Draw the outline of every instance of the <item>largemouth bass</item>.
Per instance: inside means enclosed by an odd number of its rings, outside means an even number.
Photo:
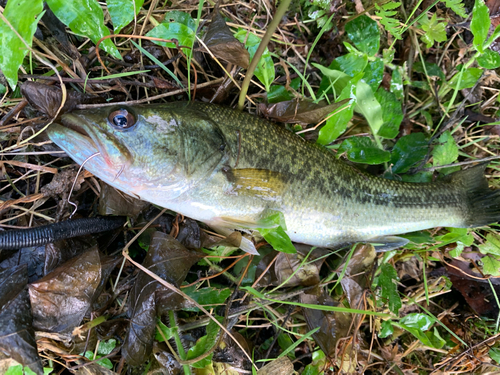
[[[461,227],[476,227],[498,221],[500,217],[500,190],[490,190],[484,175],[485,164],[452,174],[442,181],[430,183],[406,183],[371,176],[338,159],[327,149],[306,141],[283,128],[262,119],[230,109],[210,104],[177,102],[165,104],[84,110],[62,115],[61,125],[55,124],[48,129],[50,139],[69,154],[79,165],[86,161],[84,168],[122,192],[203,222],[224,233],[230,229],[257,228],[270,212],[281,211],[284,216],[288,235],[292,241],[323,247],[336,247],[357,242],[375,242],[382,248],[394,248],[407,242],[393,235],[440,226]],[[248,240],[241,248],[249,252],[256,252]]]

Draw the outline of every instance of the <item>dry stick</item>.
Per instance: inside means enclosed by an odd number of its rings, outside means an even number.
[[[282,18],[289,6],[291,0],[282,0],[263,38],[247,70],[244,80],[242,84],[242,89],[239,96],[238,106],[238,110],[242,110],[244,107],[246,95],[250,84],[251,79],[259,61],[267,46],[274,32],[277,28]]]

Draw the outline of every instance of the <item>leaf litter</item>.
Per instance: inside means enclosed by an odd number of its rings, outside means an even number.
[[[16,252],[0,251],[0,373],[25,367],[36,373],[105,373],[220,373],[250,371],[255,364],[261,373],[347,373],[447,373],[458,372],[495,373],[500,362],[498,281],[500,258],[495,227],[472,231],[443,228],[406,235],[410,242],[402,249],[377,255],[370,245],[334,251],[295,244],[296,254],[277,252],[257,238],[258,256],[243,256],[237,247],[247,234],[238,232],[224,239],[190,219],[172,215],[158,216],[159,210],[116,191],[87,173],[81,174],[70,198],[69,190],[75,177],[74,163],[52,146],[41,130],[63,103],[62,112],[113,102],[141,100],[151,97],[235,103],[248,64],[253,58],[275,10],[260,2],[212,5],[184,0],[167,7],[160,3],[127,2],[121,15],[116,12],[120,0],[108,1],[108,8],[87,8],[88,2],[72,0],[82,17],[80,26],[71,22],[71,11],[61,2],[51,1],[39,25],[35,17],[19,31],[35,54],[45,53],[60,70],[59,77],[42,63],[25,57],[28,50],[2,18],[0,28],[13,44],[2,48],[0,67],[6,78],[0,80],[2,170],[0,223],[4,229],[37,226],[69,217],[68,198],[78,203],[77,216],[128,215],[127,230],[95,238],[74,239]],[[261,113],[305,137],[323,145],[371,173],[405,181],[428,181],[445,176],[464,163],[498,155],[498,42],[492,39],[498,22],[498,2],[478,0],[469,4],[454,0],[415,9],[416,2],[292,2],[262,55],[247,96],[250,111]],[[135,33],[171,40],[163,43],[143,40],[141,50],[125,37],[108,38],[99,45],[106,70],[99,64],[94,43],[110,33],[110,28],[130,36]],[[27,12],[25,1],[16,8],[8,1],[3,16],[11,22],[42,9],[40,1]],[[125,245],[132,259],[185,293],[187,300],[119,255]],[[200,309],[203,305],[230,333],[226,333]],[[493,161],[487,174],[498,177],[498,164]],[[375,314],[370,316],[342,309],[360,310]],[[128,244],[147,224],[149,228]]]

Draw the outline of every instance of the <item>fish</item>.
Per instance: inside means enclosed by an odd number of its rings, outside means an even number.
[[[281,126],[241,111],[203,102],[173,102],[157,104],[124,106],[79,110],[64,114],[59,122],[51,125],[47,131],[49,138],[79,164],[106,183],[131,196],[171,210],[204,223],[221,233],[228,234],[235,230],[250,230],[262,227],[271,214],[278,212],[283,214],[287,234],[292,241],[319,247],[335,248],[360,242],[374,243],[380,251],[401,247],[409,241],[396,235],[437,227],[474,228],[497,222],[500,217],[500,189],[490,189],[484,174],[486,163],[453,173],[436,182],[412,183],[386,179],[368,174],[343,161],[327,148],[308,141]],[[247,252],[257,253],[252,241],[246,240],[240,247]]]

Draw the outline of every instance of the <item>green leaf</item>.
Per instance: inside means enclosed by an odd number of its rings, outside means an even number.
[[[401,100],[403,99],[403,67],[399,66],[393,71],[391,82],[390,85],[390,91],[395,95],[396,99]]]
[[[124,27],[134,20],[134,16],[138,14],[145,0],[108,0],[106,1],[108,9],[113,25],[115,34],[118,34],[121,30]]]
[[[424,133],[411,133],[411,134],[401,137],[397,142],[392,151],[391,155],[392,171],[397,174],[405,173],[416,164],[424,159],[427,154],[429,143]]]
[[[192,48],[194,43],[196,32],[195,27],[195,22],[189,14],[179,11],[171,11],[165,14],[164,21],[146,34],[147,36],[165,39],[177,39],[179,46],[184,46]],[[155,43],[162,46],[170,48],[176,48],[176,44],[172,42],[168,42],[152,41]],[[184,47],[183,52],[187,54],[192,50]]]
[[[442,42],[447,40],[446,31],[447,22],[438,22],[443,19],[437,17],[435,12],[429,20],[426,14],[419,20],[420,26],[424,33],[421,37],[422,41],[426,42],[426,47],[429,48],[433,46],[434,42]]]
[[[294,343],[293,341],[288,334],[284,333],[280,333],[278,336],[278,343],[281,349],[284,351],[293,345]],[[291,359],[295,359],[295,354],[293,351],[289,351],[287,355]]]
[[[115,349],[116,345],[116,340],[114,339],[110,339],[106,341],[101,341],[99,344],[98,350],[98,354],[102,355],[104,356],[109,354]]]
[[[491,348],[488,353],[491,358],[499,364],[500,364],[500,349],[498,348]]]
[[[257,229],[267,242],[272,246],[274,250],[286,253],[293,254],[297,252],[291,241],[289,237],[285,231],[287,230],[285,221],[283,213],[279,212],[273,211],[273,213],[267,216],[261,220],[257,225],[261,227]]]
[[[366,83],[370,86],[373,92],[376,92],[382,81],[384,72],[384,64],[383,59],[377,58],[373,61],[369,61],[363,72],[364,72],[363,78]]]
[[[25,44],[9,26],[2,20],[0,20],[0,69],[3,73],[12,89],[15,89],[18,78],[18,71],[23,62],[24,58],[27,54],[28,50]],[[3,14],[13,27],[25,41],[27,45],[31,47],[33,36],[37,28],[38,21],[37,17],[43,10],[43,0],[11,0],[8,1]]]
[[[266,92],[270,90],[271,83],[275,80],[275,73],[274,64],[270,53],[268,49],[266,48],[259,61],[256,68],[254,73],[257,78],[263,83],[266,88]],[[246,47],[249,53],[251,62],[259,45],[261,41],[259,37],[252,33],[251,33],[244,29],[238,29],[238,32],[234,35],[241,43],[245,43],[245,47]]]
[[[279,102],[286,101],[293,99],[293,95],[287,90],[285,86],[281,85],[272,85],[267,93],[267,99],[268,103],[275,103]],[[301,81],[300,76],[291,80],[290,87],[295,90],[299,90]]]
[[[460,90],[473,87],[477,82],[480,78],[483,73],[483,70],[478,68],[469,68],[464,71],[460,81],[460,71],[456,74],[450,79],[449,84],[452,88]]]
[[[465,11],[465,9],[464,5],[461,0],[445,0],[446,7],[447,7],[454,11],[455,13],[463,18],[467,18],[468,16]]]
[[[437,64],[425,61],[425,70],[421,61],[416,61],[413,66],[413,70],[420,73],[425,74],[426,74],[430,77],[434,76],[438,77],[442,80],[444,80],[445,76],[443,72],[439,66]]]
[[[500,276],[500,261],[488,255],[489,256],[486,256],[481,259],[483,263],[483,272],[486,274],[494,276]]]
[[[371,129],[373,135],[377,135],[384,122],[382,114],[382,108],[380,104],[375,97],[374,94],[369,85],[362,80],[357,83],[356,90],[356,102],[355,111],[363,114],[367,121]]]
[[[458,147],[450,131],[448,130],[441,135],[438,140],[438,144],[434,148],[432,152],[433,158],[433,165],[436,166],[450,164],[457,160],[458,156]]]
[[[399,22],[397,19],[393,18],[398,12],[393,10],[401,6],[401,2],[393,2],[391,1],[386,3],[381,6],[375,3],[376,10],[375,15],[381,18],[379,22],[385,27],[386,31],[390,33],[394,38],[398,39],[402,39],[401,32],[401,27]]]
[[[491,22],[488,9],[483,0],[476,0],[473,9],[473,14],[470,26],[471,31],[474,36],[473,43],[474,47],[480,52],[483,53],[484,49],[483,46],[487,38]]]
[[[345,31],[350,39],[359,50],[371,56],[375,56],[378,52],[380,45],[380,33],[376,22],[366,15],[360,15],[345,25]]]
[[[486,69],[495,69],[499,67],[500,67],[500,54],[497,52],[493,51],[489,49],[486,49],[477,59],[478,64],[482,67]]]
[[[178,329],[176,328],[171,328],[167,326],[162,322],[158,318],[157,324],[157,328],[155,336],[155,340],[159,342],[164,342],[164,336],[166,340],[170,340],[174,335],[174,330]],[[158,331],[158,326],[161,331],[162,331],[163,335]]]
[[[461,241],[464,245],[469,246],[474,242],[474,238],[472,234],[470,234],[468,228],[447,228],[450,232],[442,236],[435,236],[435,240],[445,243],[449,243]]]
[[[187,355],[187,359],[193,359],[203,354],[212,348],[216,344],[217,340],[218,333],[221,328],[211,319],[206,328],[207,335],[200,338],[194,346],[189,349]],[[193,367],[201,369],[209,365],[212,361],[213,353],[212,353],[196,363],[192,364]],[[223,318],[218,316],[214,316],[219,322],[223,322]]]
[[[96,44],[101,38],[110,34],[110,32],[104,24],[104,16],[101,8],[96,0],[47,0],[47,4],[57,17],[75,33],[90,38]],[[106,39],[99,46],[114,57],[121,60],[121,56],[111,39]]]
[[[427,333],[423,332],[429,330],[432,326],[435,323],[436,319],[432,317],[422,313],[411,313],[402,318],[399,322],[394,324],[405,330],[409,332],[419,339],[423,344],[427,346],[432,347],[439,349],[446,343],[440,336],[433,333],[425,334]]]
[[[352,137],[343,141],[338,150],[338,156],[345,152],[349,160],[357,163],[370,164],[380,164],[390,160],[390,153],[384,150],[382,150],[374,143],[370,137]]]
[[[196,289],[196,285],[193,286],[182,290],[201,305],[208,309],[212,307],[211,305],[218,305],[223,304],[230,295],[232,291],[228,288],[224,288],[222,289],[210,287]],[[191,308],[184,308],[183,311],[199,311],[199,309],[195,307]]]
[[[388,303],[390,311],[397,315],[402,305],[401,299],[398,292],[397,287],[397,283],[398,279],[396,270],[390,264],[386,263],[381,266],[381,273],[379,277],[378,285],[381,287],[381,297],[386,299]]]
[[[385,320],[387,321],[383,321],[382,320],[381,329],[378,335],[381,338],[385,338],[393,334],[394,330],[394,328],[391,321],[389,320]]]
[[[378,103],[380,103],[382,110],[383,124],[376,135],[389,139],[395,138],[398,134],[400,125],[404,117],[401,103],[392,92],[387,91],[382,87],[376,90],[375,97]]]
[[[330,64],[329,69],[337,70],[343,72],[349,76],[353,77],[362,72],[365,68],[368,62],[368,59],[366,55],[360,56],[354,53],[349,53],[342,56],[338,57]]]
[[[318,94],[332,94],[336,97],[338,97],[342,91],[347,85],[351,78],[350,76],[338,70],[328,68],[318,64],[312,62],[312,65],[320,70],[323,75]]]
[[[500,256],[500,235],[499,235],[495,233],[488,233],[486,237],[486,242],[477,246],[482,254],[490,254],[498,256]]]

